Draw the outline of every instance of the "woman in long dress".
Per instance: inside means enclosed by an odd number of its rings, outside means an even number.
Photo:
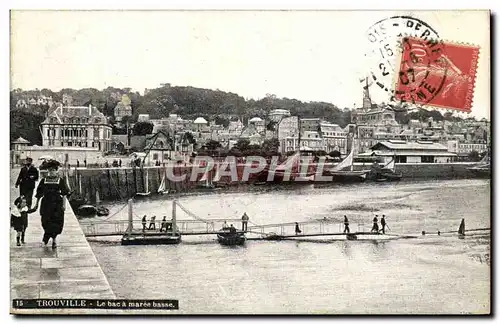
[[[53,160],[47,162],[46,166],[48,171],[46,177],[39,182],[35,196],[37,199],[35,208],[37,209],[39,205],[39,201],[42,200],[40,208],[40,211],[42,226],[44,230],[43,242],[46,246],[50,238],[52,238],[52,247],[54,250],[57,246],[56,239],[57,235],[62,233],[64,222],[65,203],[64,196],[70,195],[69,190],[63,178],[59,176],[57,171],[60,164],[58,161]]]

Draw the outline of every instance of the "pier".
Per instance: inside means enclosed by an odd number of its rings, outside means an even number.
[[[53,250],[50,246],[44,247],[42,241],[43,231],[38,211],[29,215],[29,222],[26,234],[26,244],[19,247],[15,245],[16,238],[16,232],[11,229],[10,234],[10,305],[10,312],[14,314],[55,314],[50,309],[40,310],[27,309],[23,310],[12,308],[12,299],[51,298],[97,298],[112,299],[116,298],[91,248],[69,203],[66,203],[65,220],[63,233],[58,238],[58,248]],[[56,313],[63,314],[75,314],[106,313],[106,310],[60,309]],[[13,182],[17,177],[18,170],[11,170],[11,198],[17,197],[19,192],[14,187]]]

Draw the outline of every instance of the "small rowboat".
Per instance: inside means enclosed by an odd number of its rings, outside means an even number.
[[[221,232],[217,234],[218,241],[221,245],[234,246],[238,245],[242,245],[245,243],[246,239],[245,235],[241,232],[232,232],[224,230],[221,230]]]

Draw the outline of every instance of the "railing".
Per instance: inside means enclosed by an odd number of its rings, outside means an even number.
[[[85,236],[91,237],[94,236],[103,236],[122,235],[126,233],[129,225],[129,220],[114,220],[104,221],[98,220],[96,221],[81,221],[81,226]],[[207,233],[205,234],[216,233],[219,229],[223,227],[224,223],[229,224],[233,224],[237,228],[242,219],[211,219],[206,221],[194,220],[177,220],[176,223],[177,228],[182,234]],[[141,220],[132,220],[133,232],[144,232],[159,231],[163,223],[166,222],[166,224],[172,223],[170,219],[164,220],[155,219],[154,223],[147,219],[146,223]],[[142,230],[145,226],[146,230]]]

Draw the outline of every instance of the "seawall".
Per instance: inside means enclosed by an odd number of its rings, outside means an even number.
[[[71,170],[68,178],[71,189],[90,202],[95,203],[98,195],[99,200],[119,200],[134,196],[137,193],[149,191],[152,193],[156,193],[161,184],[164,173],[185,177],[183,181],[174,181],[166,179],[164,188],[178,192],[186,192],[194,190],[201,182],[202,174],[197,174],[192,177],[193,167],[182,165],[169,165],[165,167],[155,167],[133,168],[129,167],[115,168],[100,168],[92,169],[80,168]],[[414,164],[406,163],[404,164],[396,164],[395,170],[402,173],[404,180],[429,179],[456,179],[473,178],[472,174],[466,169],[474,163],[422,163]],[[238,181],[233,181],[230,176],[223,176],[219,179],[221,184],[235,186],[246,183],[243,179],[244,164],[237,164]],[[354,170],[370,170],[370,164],[355,163]],[[311,165],[307,171],[315,172],[317,166]],[[255,180],[255,174],[249,175],[249,181]],[[214,177],[215,171],[208,173],[209,178]]]

